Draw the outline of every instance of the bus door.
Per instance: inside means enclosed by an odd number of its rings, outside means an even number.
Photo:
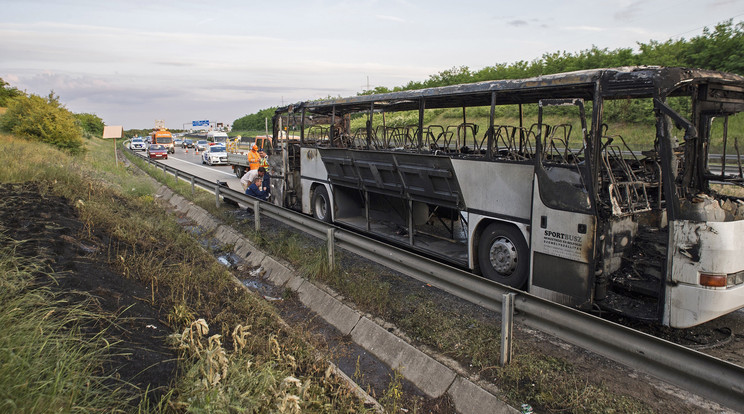
[[[539,104],[538,123],[540,134],[536,147],[535,177],[533,181],[531,243],[531,273],[529,291],[538,296],[570,306],[590,305],[594,280],[594,255],[596,218],[591,197],[590,149],[583,103],[582,99],[541,100]],[[543,122],[546,109],[548,114],[560,115],[560,119],[568,118],[570,122],[557,125],[548,125]],[[575,132],[572,137],[572,130],[581,128]]]

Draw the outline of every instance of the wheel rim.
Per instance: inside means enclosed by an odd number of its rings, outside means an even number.
[[[498,237],[492,244],[489,253],[489,261],[494,270],[503,275],[509,276],[516,270],[518,263],[518,255],[516,246],[508,239],[504,237]]]
[[[324,198],[325,197],[320,196],[316,198],[315,207],[316,214],[321,220],[325,218],[327,209],[326,202]]]

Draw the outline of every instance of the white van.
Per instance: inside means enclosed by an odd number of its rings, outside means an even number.
[[[228,136],[225,132],[224,132],[211,131],[207,133],[207,141],[213,142],[216,143],[226,143]]]

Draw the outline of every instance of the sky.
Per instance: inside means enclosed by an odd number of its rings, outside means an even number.
[[[0,0],[0,79],[27,93],[47,96],[52,91],[71,112],[96,114],[108,125],[122,125],[126,129],[147,129],[161,119],[169,129],[181,129],[200,119],[232,125],[234,120],[266,108],[319,98],[353,96],[366,88],[403,86],[410,81],[423,81],[444,70],[465,65],[473,71],[498,64],[537,60],[544,54],[562,51],[574,53],[596,46],[602,49],[637,48],[637,44],[698,36],[706,28],[733,18],[734,23],[744,20],[744,0],[338,0],[231,1],[153,0]]]

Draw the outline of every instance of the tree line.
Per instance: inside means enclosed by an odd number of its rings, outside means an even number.
[[[589,49],[573,53],[562,51],[547,53],[532,61],[519,61],[511,63],[501,63],[478,70],[472,70],[466,66],[459,66],[439,72],[422,81],[411,81],[404,85],[391,88],[380,86],[373,89],[358,93],[358,95],[366,95],[436,87],[493,80],[529,78],[544,75],[590,69],[641,65],[679,67],[690,67],[728,72],[744,75],[744,21],[734,24],[731,19],[718,24],[712,29],[706,27],[701,34],[688,40],[684,38],[672,39],[662,42],[652,40],[647,43],[637,43],[638,51],[628,48],[610,49],[593,46]],[[233,128],[237,130],[262,130],[264,126],[264,119],[272,117],[276,107],[261,110],[254,114],[246,115],[234,121]],[[618,108],[618,117],[630,122],[639,121],[634,114],[646,112],[623,108]]]
[[[728,72],[744,75],[744,22],[733,24],[731,19],[715,26],[714,29],[704,28],[703,33],[688,40],[683,38],[661,42],[652,40],[647,43],[638,43],[638,53],[631,48],[603,49],[593,46],[589,49],[573,53],[562,51],[545,54],[541,57],[530,62],[520,61],[508,64],[503,63],[473,71],[466,66],[455,67],[430,76],[426,81],[411,81],[405,85],[392,88],[380,87],[360,93],[360,95],[419,89],[493,80],[510,79],[520,79],[579,70],[614,67],[647,65],[651,66],[690,67]]]

